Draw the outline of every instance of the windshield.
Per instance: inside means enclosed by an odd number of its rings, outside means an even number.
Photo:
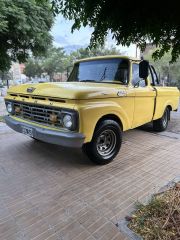
[[[128,82],[129,62],[128,60],[119,58],[116,58],[112,59],[107,59],[93,60],[77,63],[75,64],[68,81],[73,82],[83,82],[112,83],[127,84]]]

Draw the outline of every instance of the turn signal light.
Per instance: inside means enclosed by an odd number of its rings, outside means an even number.
[[[15,111],[16,113],[20,113],[21,112],[21,108],[19,107],[15,107]]]
[[[53,114],[50,114],[50,120],[52,123],[56,123],[57,121],[57,115]]]

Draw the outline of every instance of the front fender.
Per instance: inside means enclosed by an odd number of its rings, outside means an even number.
[[[80,132],[82,132],[85,136],[85,142],[90,142],[91,140],[97,123],[103,116],[107,115],[112,114],[117,116],[121,122],[123,127],[123,132],[131,127],[131,120],[128,115],[126,111],[123,109],[126,109],[122,105],[117,103],[116,101],[108,99],[108,100],[101,101],[103,100],[90,101],[86,102],[87,101],[79,101],[79,102],[75,107],[75,109],[79,112],[80,124]]]

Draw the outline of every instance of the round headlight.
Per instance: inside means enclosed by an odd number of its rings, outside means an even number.
[[[71,115],[65,114],[67,115],[64,115],[63,119],[63,123],[64,127],[68,128],[69,129],[72,127],[73,123]]]
[[[13,112],[13,108],[11,103],[8,103],[7,105],[7,109],[8,113],[12,113]]]

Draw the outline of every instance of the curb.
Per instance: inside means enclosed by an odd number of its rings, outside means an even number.
[[[142,238],[134,232],[131,230],[130,229],[128,226],[129,222],[125,220],[120,220],[117,224],[118,228],[120,231],[121,232],[127,237],[129,238],[127,239],[136,240],[143,240],[143,238]]]
[[[122,220],[118,221],[116,225],[120,232],[122,232],[128,239],[133,240],[143,240],[143,238],[139,236],[139,235],[134,232],[128,227],[129,221],[128,221],[124,219],[125,220]],[[153,196],[159,195],[165,192],[171,188],[175,186],[176,183],[180,182],[180,175],[179,175],[169,182],[164,186],[159,189],[159,191],[151,196],[148,201],[150,201],[151,200]],[[135,210],[131,212],[131,216],[132,215]]]

